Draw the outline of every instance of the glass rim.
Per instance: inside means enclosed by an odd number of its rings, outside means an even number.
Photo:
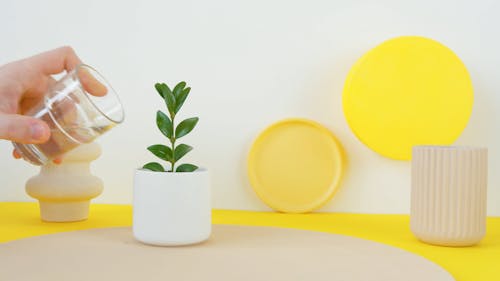
[[[100,114],[110,121],[116,124],[119,124],[123,122],[125,118],[125,114],[122,103],[120,98],[114,89],[104,76],[98,71],[93,67],[84,63],[81,63],[76,66],[74,70],[77,78],[78,84],[81,89],[85,94],[85,96],[92,106],[97,109]],[[96,105],[90,96],[93,96],[85,90],[79,78],[78,72],[83,68],[89,69],[99,76],[99,78],[103,80],[106,84],[106,87],[110,89],[113,95],[117,100],[120,107],[121,115],[120,120],[116,120],[112,118],[102,111],[100,107]],[[108,92],[106,95],[110,93]]]

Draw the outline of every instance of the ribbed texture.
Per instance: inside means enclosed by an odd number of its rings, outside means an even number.
[[[487,159],[487,148],[424,146],[413,147],[412,164],[411,217],[411,230],[418,238],[425,242],[439,245],[454,246],[464,246],[476,244],[481,240],[485,233],[486,223]]]

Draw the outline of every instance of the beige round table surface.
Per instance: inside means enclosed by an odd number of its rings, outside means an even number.
[[[444,269],[421,257],[399,249],[382,244],[351,237],[310,231],[280,228],[221,225],[214,225],[211,238],[202,244],[180,247],[155,247],[142,244],[134,240],[130,228],[108,228],[85,230],[33,237],[0,244],[0,280],[18,281],[65,280],[138,280],[142,281],[163,280],[288,280],[332,280],[353,281],[362,280],[449,281],[454,280]]]

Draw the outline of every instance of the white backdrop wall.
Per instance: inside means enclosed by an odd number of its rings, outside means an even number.
[[[0,5],[0,64],[64,45],[71,45],[85,62],[98,68],[112,83],[121,96],[126,110],[126,122],[98,140],[104,153],[92,166],[93,172],[105,181],[105,191],[95,202],[118,203],[131,203],[133,170],[154,158],[145,147],[165,140],[155,127],[155,111],[164,107],[153,87],[155,82],[162,81],[172,84],[185,79],[193,89],[183,111],[183,117],[200,116],[199,126],[184,140],[196,148],[187,158],[212,170],[214,208],[228,209],[269,210],[253,193],[246,175],[246,157],[252,141],[261,130],[271,123],[287,117],[304,117],[320,122],[336,134],[346,149],[349,165],[341,188],[333,200],[320,210],[324,212],[409,213],[410,163],[383,158],[361,144],[347,126],[341,107],[341,96],[344,80],[350,67],[362,54],[386,39],[402,35],[422,35],[438,40],[456,52],[469,69],[475,89],[475,102],[470,123],[455,144],[485,146],[489,148],[489,175],[488,214],[500,216],[500,38],[498,34],[500,2],[492,0],[470,1],[286,1],[253,0],[248,1],[214,0],[208,1],[2,1]],[[11,143],[0,140],[0,201],[18,201],[31,200],[24,192],[24,182],[37,172],[37,168],[11,158]]]

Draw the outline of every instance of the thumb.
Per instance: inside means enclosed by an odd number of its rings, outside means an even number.
[[[50,135],[50,130],[47,124],[44,122],[35,118],[21,115],[13,114],[0,114],[0,139],[5,139],[21,143],[41,143],[45,142],[49,139]]]

